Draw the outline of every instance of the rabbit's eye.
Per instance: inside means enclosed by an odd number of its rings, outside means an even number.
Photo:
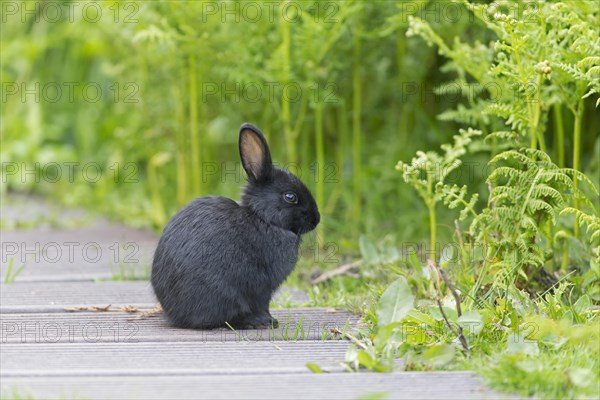
[[[293,204],[298,204],[298,198],[296,194],[292,192],[285,192],[283,195],[284,200],[288,203]]]

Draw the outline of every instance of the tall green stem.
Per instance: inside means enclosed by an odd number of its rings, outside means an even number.
[[[332,128],[339,133],[337,136],[338,141],[337,143],[335,156],[336,164],[334,165],[333,176],[324,176],[325,179],[336,183],[331,189],[326,205],[323,210],[325,215],[331,213],[338,209],[337,204],[345,186],[343,180],[343,176],[348,138],[348,131],[347,110],[345,102],[343,100],[337,108],[337,128]]]
[[[543,82],[543,76],[540,74],[538,78],[536,89],[536,96],[535,107],[533,115],[534,119],[531,122],[533,126],[533,130],[532,134],[534,134],[538,136],[539,145],[541,150],[546,154],[546,148],[544,136],[543,129],[540,129],[539,124],[541,113],[542,100],[541,99],[541,86]]]
[[[187,173],[188,167],[187,162],[186,151],[188,147],[186,144],[186,136],[184,128],[185,126],[185,104],[178,100],[175,105],[175,110],[176,130],[175,134],[176,142],[176,182],[177,187],[176,192],[176,204],[178,208],[183,206],[187,201],[187,187],[188,189]],[[178,85],[174,85],[172,91],[172,95],[174,99],[182,99],[181,91]]]
[[[301,103],[296,117],[294,126],[293,131],[293,138],[299,137],[297,133],[302,132],[302,130],[307,111],[309,102],[309,95],[303,95],[301,99]],[[295,163],[305,163],[312,158],[312,151],[310,147],[311,142],[309,134],[301,136],[300,158],[290,160],[290,162]]]
[[[530,146],[532,149],[536,149],[538,145],[538,139],[540,139],[541,150],[545,152],[545,144],[542,137],[541,133],[538,137],[538,125],[540,113],[540,94],[541,90],[540,87],[542,80],[541,74],[538,79],[535,96],[535,102],[537,105],[537,109],[534,109],[534,102],[529,93],[527,82],[528,82],[527,75],[523,68],[523,64],[518,49],[515,49],[514,54],[518,66],[520,79],[523,86],[526,99],[526,103],[528,116],[530,141]]]
[[[286,97],[289,95],[288,91],[283,88],[281,95],[281,111],[282,109],[281,117],[283,125],[283,130],[286,143],[288,161],[293,162],[297,161],[296,146],[293,130],[291,124],[291,108],[289,99]],[[282,82],[286,88],[290,80],[291,72],[291,29],[290,24],[285,18],[281,18],[280,22],[280,26],[282,42],[282,74],[283,72]]]
[[[201,184],[200,147],[200,142],[198,124],[198,108],[197,85],[197,79],[196,75],[197,69],[196,58],[194,54],[189,54],[189,99],[190,131],[190,149],[191,153],[190,157],[191,161],[190,171],[192,192],[195,197],[201,195]]]
[[[536,149],[537,147],[537,136],[534,130],[532,122],[534,118],[531,102],[532,103],[528,90],[527,85],[527,80],[526,76],[518,49],[515,49],[514,53],[515,57],[519,70],[519,74],[521,79],[521,83],[525,89],[524,88],[524,92],[526,99],[526,103],[529,123],[530,145],[531,148]]]
[[[315,194],[317,203],[319,207],[324,207],[324,179],[325,167],[324,144],[323,121],[323,111],[324,105],[320,101],[315,104],[315,140],[317,157],[316,170],[317,177]],[[323,223],[323,219],[317,229],[317,239],[321,238]]]
[[[565,168],[564,128],[563,122],[562,109],[560,104],[555,104],[553,107],[554,124],[555,130],[556,140],[555,145],[557,152],[558,164],[560,168]]]
[[[429,215],[430,229],[430,237],[431,249],[434,255],[433,261],[437,263],[437,247],[436,243],[437,239],[437,225],[436,218],[435,203],[433,203],[428,206]]]
[[[396,118],[398,130],[398,140],[400,145],[399,149],[406,149],[406,142],[409,136],[408,133],[408,107],[407,102],[400,100],[400,104],[401,104],[399,112],[393,107],[390,108],[393,113],[393,117]],[[406,81],[406,73],[404,69],[406,53],[406,43],[407,39],[404,30],[399,30],[396,40],[396,60],[398,71],[397,75],[398,81],[397,83],[398,87],[403,87]]]
[[[429,215],[430,231],[430,243],[431,249],[434,255],[432,260],[437,264],[437,232],[436,209],[435,211],[436,202],[434,194],[433,181],[433,177],[428,173],[427,183],[428,181],[427,192],[427,197],[425,201],[427,205]]]
[[[579,100],[575,113],[574,118],[573,145],[573,169],[580,171],[580,163],[581,141],[582,122],[583,118],[584,106],[583,100]],[[579,238],[579,226],[576,220],[574,230],[574,234],[575,238]],[[578,181],[577,176],[573,176],[573,182],[574,186],[577,190],[578,186]],[[579,210],[579,200],[577,196],[575,198],[575,208]]]
[[[354,187],[353,200],[353,219],[357,222],[354,228],[358,228],[361,214],[362,180],[361,141],[361,115],[362,111],[361,74],[361,65],[362,61],[361,56],[361,23],[360,16],[355,28],[353,39],[353,111],[352,141],[353,167],[353,181]]]

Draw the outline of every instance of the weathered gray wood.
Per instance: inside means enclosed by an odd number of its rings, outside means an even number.
[[[158,303],[150,284],[146,281],[94,282],[71,282],[17,283],[5,285],[1,285],[0,298],[0,313],[37,313],[66,312],[64,308],[72,308],[86,306],[97,306],[101,307],[111,305],[116,308],[131,305],[140,308],[152,308]],[[300,305],[307,303],[309,299],[307,295],[300,290],[283,287],[274,295],[274,304],[289,305],[289,304]]]
[[[143,231],[111,225],[92,226],[72,231],[53,231],[35,230],[2,232],[0,244],[2,252],[2,259],[0,265],[0,275],[4,281],[9,262],[13,262],[13,271],[22,265],[25,266],[16,278],[15,282],[89,281],[101,279],[110,279],[119,276],[141,278],[149,276],[153,256],[158,238],[153,234]]]
[[[44,201],[26,199],[21,207],[19,203],[2,204],[2,219],[0,276],[4,279],[9,260],[13,259],[13,269],[25,263],[25,268],[13,284],[0,286],[0,390],[2,398],[197,399],[226,399],[315,398],[354,399],[363,395],[386,392],[386,398],[409,399],[451,398],[462,399],[502,398],[499,394],[489,390],[470,372],[441,372],[376,374],[370,373],[342,374],[342,365],[349,343],[338,331],[350,330],[354,333],[359,326],[358,317],[345,312],[304,308],[271,310],[280,323],[279,329],[236,331],[225,329],[208,331],[176,329],[170,326],[161,314],[141,319],[123,312],[67,312],[65,308],[99,306],[151,308],[157,304],[148,282],[91,282],[113,278],[120,275],[141,277],[149,274],[152,256],[158,235],[108,223],[79,211],[51,210]],[[278,294],[281,304],[308,302],[306,295],[288,289],[288,294]],[[307,362],[317,363],[331,374],[311,374],[306,367]],[[34,230],[6,231],[6,226],[31,226],[42,221]],[[75,225],[75,230],[64,229]]]
[[[135,320],[136,314],[117,312],[78,312],[38,314],[34,313],[22,314],[0,314],[0,342],[5,343],[21,344],[54,343],[88,343],[111,342],[126,343],[172,341],[197,341],[204,342],[227,341],[319,340],[340,338],[331,329],[336,328],[341,330],[355,328],[359,317],[343,312],[333,312],[320,308],[306,308],[302,309],[272,309],[272,314],[280,321],[280,327],[276,329],[252,330],[240,330],[236,332],[229,329],[223,329],[207,331],[175,328],[169,325],[162,314]]]
[[[0,219],[2,230],[12,230],[18,228],[24,229],[28,227],[45,228],[50,229],[58,226],[65,227],[77,227],[86,226],[94,222],[99,222],[99,218],[82,209],[67,209],[40,197],[29,194],[9,193],[0,197]]]
[[[2,377],[43,376],[81,376],[172,375],[185,374],[190,375],[245,374],[258,372],[275,374],[308,372],[305,363],[314,362],[327,369],[343,371],[339,363],[344,361],[347,345],[345,341],[329,341],[325,342],[309,341],[294,341],[254,342],[239,341],[237,342],[203,342],[116,343],[17,344],[3,344],[0,366]]]
[[[86,282],[56,282],[34,283],[16,283],[2,286],[0,294],[0,313],[32,311],[37,312],[65,312],[65,307],[92,306],[105,306],[111,303],[114,307],[129,305],[134,305],[140,307],[153,307],[157,302],[149,282],[145,281],[126,281],[122,282],[104,282],[100,283]]]
[[[152,232],[119,225],[91,215],[83,210],[64,209],[41,198],[12,194],[2,199],[1,210],[2,229],[0,240],[2,259],[0,263],[0,276],[4,279],[10,259],[13,263],[13,269],[26,265],[14,282],[81,281],[100,279],[108,279],[125,271],[125,275],[143,276],[148,274],[152,256],[159,236]],[[16,230],[10,229],[25,225],[26,229]]]
[[[274,375],[264,374],[238,375],[138,376],[84,377],[78,376],[74,377],[6,378],[2,379],[2,393],[16,393],[29,394],[35,398],[138,399],[322,399],[354,399],[376,393],[386,393],[385,399],[490,399],[517,398],[486,389],[480,380],[472,372],[404,372],[388,374],[363,373],[353,374],[334,373],[328,374],[303,374],[299,373]]]

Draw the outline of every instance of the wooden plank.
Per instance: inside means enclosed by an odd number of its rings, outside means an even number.
[[[90,282],[120,276],[145,276],[149,274],[152,256],[158,236],[150,232],[137,230],[91,218],[84,213],[59,214],[35,202],[21,209],[18,205],[2,209],[3,230],[9,224],[32,226],[41,221],[43,226],[21,231],[2,231],[0,274],[4,279],[9,258],[17,268],[24,262],[25,268],[13,284],[1,286],[0,311],[0,390],[2,398],[113,398],[117,399],[226,398],[356,398],[361,395],[386,392],[388,398],[424,399],[429,398],[500,398],[499,394],[486,389],[471,372],[443,372],[376,374],[340,374],[349,343],[331,328],[357,330],[359,317],[343,312],[331,312],[325,309],[274,309],[273,313],[282,325],[277,329],[238,331],[224,329],[208,331],[175,329],[160,315],[135,320],[136,315],[122,312],[65,312],[64,307],[102,306],[152,308],[156,302],[148,282]],[[306,362],[314,362],[332,373],[316,375],[307,371]],[[285,305],[299,293],[291,291],[278,297]]]
[[[10,230],[18,228],[23,229],[34,227],[39,228],[54,229],[58,226],[65,227],[79,227],[88,225],[93,222],[98,222],[99,218],[82,209],[66,209],[44,198],[29,194],[24,194],[12,192],[7,192],[2,198],[0,205],[0,225],[3,230]]]
[[[101,307],[109,305],[116,308],[131,305],[140,308],[153,308],[158,302],[148,281],[124,281],[122,282],[104,282],[100,283],[86,282],[72,282],[16,283],[2,286],[0,293],[0,313],[39,313],[66,312],[65,308],[100,306]],[[283,287],[275,295],[273,304],[290,305],[302,305],[309,301],[308,296],[300,290]]]
[[[264,373],[286,373],[307,371],[306,362],[316,362],[325,368],[342,371],[340,364],[344,359],[348,343],[344,341],[273,341],[239,341],[237,342],[218,342],[204,343],[200,342],[118,343],[3,344],[0,365],[1,377],[46,376],[80,376],[175,375],[183,373],[190,375],[221,374],[245,374],[260,371]]]
[[[2,379],[2,393],[7,397],[12,393],[47,399],[65,398],[110,399],[300,399],[354,399],[383,392],[385,399],[457,399],[461,400],[519,398],[486,389],[480,380],[471,372],[401,372],[386,374],[363,373],[353,374],[332,373],[328,374],[306,374],[296,373],[272,375],[268,374],[254,374],[230,376],[224,375],[154,376],[69,377],[11,378]]]
[[[2,251],[2,259],[0,265],[0,275],[4,281],[9,262],[13,262],[13,270],[23,265],[24,267],[14,282],[90,281],[123,276],[129,278],[148,278],[157,239],[154,235],[147,232],[111,226],[64,231],[17,231],[3,232],[0,244]]]
[[[65,307],[94,306],[105,306],[111,304],[116,307],[128,305],[134,305],[140,307],[153,307],[157,302],[149,282],[145,281],[128,281],[126,282],[105,282],[101,283],[85,282],[56,282],[34,283],[16,283],[2,286],[2,290],[0,294],[0,313],[24,312],[28,310],[35,312],[65,312]]]
[[[1,209],[2,231],[0,242],[2,257],[0,265],[0,276],[4,279],[9,260],[13,259],[13,268],[26,265],[15,281],[32,281],[43,282],[61,280],[74,280],[85,281],[110,278],[125,269],[125,273],[140,276],[148,273],[153,253],[159,237],[156,233],[109,222],[104,219],[93,216],[83,210],[64,209],[42,198],[25,195],[11,194],[2,202]],[[11,230],[12,228],[25,226],[25,229]]]
[[[93,312],[6,314],[0,314],[0,341],[5,344],[92,343],[127,343],[177,341],[219,342],[226,341],[320,340],[325,339],[336,339],[340,336],[332,332],[332,328],[349,329],[356,327],[359,318],[349,313],[318,308],[299,308],[295,309],[273,309],[272,314],[280,321],[280,327],[276,329],[252,330],[240,330],[236,332],[229,329],[221,329],[208,331],[176,328],[169,325],[162,314],[142,319],[135,319],[136,315],[120,312]]]
[[[36,242],[42,247],[48,243],[55,243],[62,244],[66,242],[77,242],[82,246],[86,243],[111,243],[118,242],[125,243],[129,242],[136,243],[157,243],[159,235],[151,231],[133,228],[124,225],[116,224],[101,220],[97,220],[92,224],[78,227],[57,229],[53,228],[36,227],[31,229],[13,230],[2,230],[2,242],[21,243],[27,243],[31,245],[26,249],[31,249]],[[78,246],[74,246],[76,250]]]

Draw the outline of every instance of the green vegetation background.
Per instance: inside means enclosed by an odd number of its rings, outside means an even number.
[[[467,9],[451,2],[291,2],[289,6],[272,9],[263,3],[173,2],[101,2],[98,7],[65,5],[59,19],[53,11],[11,14],[5,8],[3,17],[2,58],[3,87],[2,156],[4,162],[26,163],[28,169],[40,168],[40,173],[21,178],[22,164],[18,173],[3,180],[3,188],[45,191],[70,204],[84,204],[134,225],[160,229],[171,214],[194,197],[216,193],[236,198],[243,183],[236,147],[237,129],[242,121],[252,121],[267,134],[276,161],[293,170],[296,166],[316,195],[325,216],[321,232],[326,241],[353,242],[363,232],[378,238],[390,233],[410,242],[426,238],[426,214],[409,187],[401,184],[393,167],[399,159],[409,159],[416,150],[435,148],[451,139],[460,125],[438,116],[468,101],[451,88],[435,91],[441,84],[455,77],[439,68],[447,61],[419,38],[405,36],[410,14],[427,18],[445,40],[490,42],[495,36],[470,15]],[[582,147],[582,166],[589,167],[593,159],[599,125],[597,116],[587,112]],[[456,177],[457,183],[467,182],[475,186],[486,180],[485,157],[469,156],[473,166]],[[63,176],[55,184],[55,170],[48,162],[60,162]],[[67,178],[68,162],[75,163],[74,185]],[[454,228],[442,225],[439,230],[448,237]],[[567,137],[565,147],[567,156],[572,145]],[[240,171],[237,176],[227,173],[232,167]],[[103,171],[96,181],[97,165]]]
[[[184,1],[59,2],[61,14],[39,2],[5,2],[2,6],[2,115],[0,126],[3,170],[2,189],[43,193],[69,205],[82,206],[130,224],[160,231],[170,216],[194,197],[213,194],[237,198],[244,182],[238,158],[237,130],[242,122],[253,122],[266,133],[275,161],[297,173],[313,191],[323,216],[318,232],[305,239],[304,256],[291,282],[308,288],[315,303],[356,307],[366,315],[371,327],[347,362],[350,368],[389,369],[388,357],[402,357],[410,369],[476,367],[500,388],[550,396],[595,395],[598,378],[597,344],[599,291],[597,237],[586,239],[586,228],[597,222],[597,194],[582,176],[558,168],[575,168],[597,184],[600,174],[600,120],[597,109],[600,11],[595,1],[478,3],[424,0],[405,2],[383,1],[238,2]],[[457,337],[433,328],[444,316],[427,306],[456,308],[450,289],[437,274],[437,263],[448,269],[471,319],[486,326],[470,341],[472,356],[461,353]],[[466,243],[488,244],[506,239],[509,244],[496,246],[492,264],[452,263],[430,249],[462,240]],[[532,209],[523,210],[538,228],[519,226],[519,216],[513,214],[514,238],[494,207],[508,198],[513,207],[532,196]],[[533,316],[547,318],[536,322],[556,338],[538,337],[534,344],[506,340]],[[398,323],[413,324],[428,324],[430,342],[398,343],[393,336]],[[363,264],[317,286],[308,284],[318,273],[361,258]],[[431,167],[452,169],[450,176],[403,162],[420,150],[428,152],[457,141],[443,156],[425,152],[416,158]],[[536,186],[526,173],[531,170],[548,172],[548,188]],[[388,303],[393,294],[415,295],[422,303]],[[501,171],[488,180],[494,169],[488,162],[494,157],[514,169]],[[447,325],[456,328],[466,321],[461,315],[448,316]],[[469,212],[476,222],[473,230],[458,225]],[[416,243],[422,245],[418,260],[405,251]],[[523,147],[541,152],[501,153]],[[579,217],[562,215],[568,204]],[[424,186],[415,176],[432,179]],[[557,337],[574,344],[564,348]],[[397,312],[414,308],[421,314]],[[434,263],[427,273],[427,257]],[[566,194],[555,199],[553,190]]]

